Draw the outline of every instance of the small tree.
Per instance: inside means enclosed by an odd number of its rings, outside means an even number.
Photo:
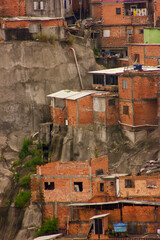
[[[34,237],[36,237],[46,235],[54,234],[58,233],[58,220],[57,218],[49,219],[51,218],[46,218],[46,220],[42,225],[40,229],[36,232]]]

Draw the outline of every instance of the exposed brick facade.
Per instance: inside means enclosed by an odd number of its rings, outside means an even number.
[[[1,25],[3,29],[12,28],[29,28],[29,25],[32,24],[41,24],[42,29],[44,27],[52,27],[50,26],[58,27],[62,27],[63,25],[63,20],[62,18],[49,19],[47,20],[42,18],[40,19],[35,19],[29,18],[31,19],[25,18],[17,19],[11,18],[5,19],[5,18],[1,20]]]
[[[157,90],[157,86],[159,79],[159,73],[155,72],[156,73],[150,72],[146,73],[142,72],[136,72],[130,73],[132,72],[126,72],[119,77],[119,86],[120,110],[119,108],[120,115],[120,119],[121,123],[125,125],[126,124],[134,126],[143,125],[157,125],[157,101],[156,96]],[[127,85],[123,86],[124,82]]]
[[[128,45],[128,56],[130,57],[129,61],[129,65],[133,64],[135,61],[135,54],[139,54],[139,62],[137,63],[150,66],[155,66],[160,64],[160,57],[159,53],[160,49],[160,44],[130,44],[132,45]]]
[[[25,0],[2,0],[4,1],[0,1],[0,17],[12,17],[21,16],[25,16],[26,11],[25,4]]]
[[[65,125],[67,119],[67,125],[72,126],[76,126],[90,124],[100,124],[108,126],[114,125],[118,125],[118,118],[119,118],[118,114],[119,102],[118,95],[113,93],[106,93],[96,91],[98,92],[94,94],[90,94],[89,96],[81,97],[80,99],[74,100],[65,99],[60,101],[63,101],[63,106],[58,106],[54,104],[50,106],[51,116],[52,120],[53,118],[53,123],[57,125]],[[56,97],[55,100],[52,99],[51,104],[55,101],[56,103]]]

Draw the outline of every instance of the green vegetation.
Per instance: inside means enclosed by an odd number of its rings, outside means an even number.
[[[36,36],[36,40],[40,41],[41,42],[50,43],[54,45],[57,39],[55,35],[51,35],[49,36],[45,34],[41,34],[43,33],[40,34]]]
[[[73,45],[74,41],[75,41],[75,37],[71,35],[68,37],[68,43],[69,45]]]
[[[46,235],[58,233],[58,219],[56,218],[52,218],[54,219],[47,218],[46,220],[42,225],[40,229],[36,232],[34,237],[36,237]]]
[[[33,142],[29,139],[25,139],[23,143],[22,149],[19,155],[19,158],[22,159],[24,159],[27,155],[28,157],[29,152],[28,151],[28,145],[29,145]]]
[[[33,170],[35,166],[36,167],[38,165],[42,165],[43,163],[42,154],[41,154],[34,156],[31,160],[31,161],[25,163],[24,166],[25,167],[31,167]]]
[[[19,180],[19,185],[25,188],[30,188],[30,179],[31,173],[29,173],[29,174],[23,177]]]
[[[94,49],[93,50],[95,55],[99,55],[99,51],[100,52],[98,48],[94,47]]]
[[[15,207],[19,208],[23,208],[28,206],[30,201],[31,194],[30,191],[23,191],[21,192],[17,195],[14,203],[15,203]]]
[[[19,160],[14,162],[13,161],[12,167],[15,167],[20,165],[21,164],[21,160]]]
[[[19,180],[19,174],[17,173],[15,173],[14,178],[15,182],[18,182]]]

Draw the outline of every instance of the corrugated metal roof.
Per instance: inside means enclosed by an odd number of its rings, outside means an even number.
[[[133,66],[125,67],[113,68],[109,69],[105,69],[96,71],[91,71],[87,73],[94,74],[99,74],[110,75],[114,75],[118,74],[116,75],[123,73],[123,72],[128,70],[129,71],[133,71],[137,72],[138,71],[134,70],[134,66],[132,65]],[[145,71],[160,71],[160,68],[157,66],[142,66],[142,70],[144,70],[139,72],[143,73]]]
[[[58,91],[58,92],[47,95],[48,97],[55,98],[67,99],[72,100],[76,100],[83,97],[88,96],[88,95],[96,93],[98,91],[92,90],[88,90],[78,91],[64,90],[60,90],[62,91]]]
[[[89,91],[85,90],[87,91],[82,91],[78,93],[75,95],[73,95],[69,97],[67,97],[67,99],[72,100],[76,100],[83,97],[88,96],[88,95],[96,93],[96,91],[92,90],[87,90]]]
[[[107,175],[108,174],[102,176],[103,179],[109,179],[121,177],[123,176],[127,176],[129,174],[115,174]]]
[[[55,98],[65,99],[74,95],[78,94],[80,92],[76,91],[66,90],[62,90],[48,95],[47,94],[48,97]]]
[[[124,67],[120,67],[118,68],[104,69],[103,70],[93,71],[88,72],[88,73],[93,74],[107,74],[111,75],[123,73],[124,71]]]
[[[33,239],[34,240],[51,240],[56,238],[62,235],[62,233],[58,233],[60,234],[55,234],[43,236],[38,237]]]
[[[91,203],[75,203],[67,205],[69,206],[94,206],[98,205],[96,206],[108,205],[122,203],[130,204],[139,205],[143,205],[156,206],[160,206],[160,202],[148,201],[144,201],[128,200],[120,200],[116,201],[105,202]]]
[[[106,214],[96,215],[90,218],[90,220],[101,218],[102,218],[111,214],[109,213]]]

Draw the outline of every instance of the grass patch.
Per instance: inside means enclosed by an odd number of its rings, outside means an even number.
[[[30,201],[31,194],[30,191],[23,191],[21,192],[17,195],[14,203],[15,203],[15,207],[19,208],[23,208],[28,206]]]
[[[30,179],[31,173],[30,173],[26,176],[22,177],[19,181],[19,185],[22,187],[26,188],[30,188]]]
[[[15,182],[17,183],[19,180],[19,174],[17,173],[15,173],[14,178]]]
[[[32,160],[24,164],[24,167],[34,167],[38,165],[42,165],[43,163],[42,155],[37,155],[33,157]]]
[[[44,222],[39,230],[35,233],[34,237],[36,237],[40,236],[53,234],[58,233],[58,219],[56,218],[52,218],[54,219],[47,218],[45,222]]]
[[[19,158],[22,159],[24,159],[27,155],[28,157],[29,152],[28,151],[28,146],[33,142],[29,139],[24,139],[23,146],[22,144],[22,149],[19,155]]]

